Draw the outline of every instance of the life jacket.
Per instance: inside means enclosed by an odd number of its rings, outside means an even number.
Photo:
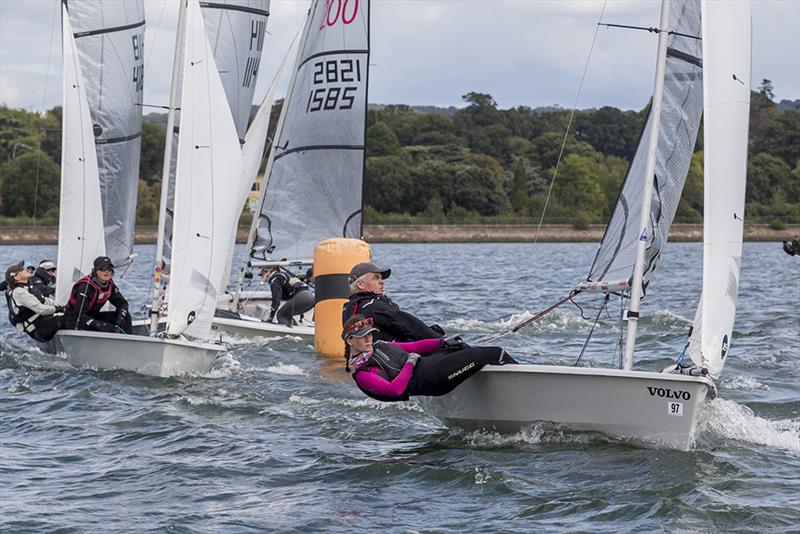
[[[267,281],[269,285],[276,282],[281,286],[282,296],[282,300],[288,300],[294,297],[297,292],[298,292],[309,287],[296,277],[290,276],[284,272],[279,271],[271,274]]]
[[[364,393],[368,396],[377,400],[387,402],[404,401],[409,399],[409,395],[405,391],[401,397],[387,397],[375,394],[362,388],[356,379],[356,373],[363,370],[371,372],[376,368],[376,373],[385,380],[390,382],[396,378],[400,373],[407,361],[409,354],[405,351],[394,345],[379,341],[373,344],[373,351],[369,358],[361,365],[357,368],[354,368],[351,375],[359,388]]]
[[[87,275],[77,281],[75,285],[85,283],[92,287],[95,290],[86,308],[86,313],[93,313],[99,310],[108,300],[113,293],[114,285],[113,280],[110,280],[106,288],[102,288],[91,276]],[[78,304],[78,296],[72,293],[68,302],[68,307],[72,308]]]
[[[5,295],[9,312],[8,316],[11,324],[21,331],[29,332],[36,328],[32,323],[38,318],[39,314],[29,308],[17,305],[13,297],[13,288],[9,288],[5,291]]]

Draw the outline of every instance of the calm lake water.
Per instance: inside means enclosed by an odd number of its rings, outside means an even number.
[[[572,532],[800,531],[800,261],[783,253],[779,243],[746,243],[737,318],[728,364],[718,384],[721,397],[704,406],[702,431],[692,452],[639,449],[597,435],[538,425],[512,435],[450,429],[423,413],[415,402],[384,404],[363,397],[337,362],[316,355],[309,344],[293,337],[231,341],[229,353],[204,377],[158,379],[127,372],[76,369],[57,356],[45,354],[7,324],[4,307],[0,338],[0,528],[5,532],[353,532]],[[587,272],[597,246],[589,244],[378,244],[373,247],[375,261],[394,269],[386,290],[400,305],[471,339],[500,332],[559,299]],[[660,370],[681,352],[699,295],[702,245],[670,243],[642,308],[637,368]],[[517,360],[573,364],[591,324],[568,304],[503,342]],[[583,362],[594,366],[612,363],[618,309],[604,315]],[[153,247],[144,245],[121,287],[136,309],[143,303]],[[17,259],[55,259],[55,247],[18,246],[0,249],[2,269]],[[581,297],[585,315],[594,317],[598,302]]]

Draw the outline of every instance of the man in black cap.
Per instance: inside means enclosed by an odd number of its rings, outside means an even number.
[[[114,268],[112,261],[106,256],[100,256],[94,260],[93,267],[91,274],[80,279],[74,284],[65,312],[66,328],[70,329],[89,330],[114,333],[131,333],[132,325],[128,303],[112,279]],[[100,312],[105,302],[109,302],[117,309],[113,311]]]
[[[348,278],[351,294],[343,309],[343,324],[354,315],[358,314],[372,318],[379,331],[374,334],[376,340],[405,342],[444,337],[444,330],[437,325],[427,325],[411,314],[400,310],[399,306],[384,294],[384,280],[390,276],[391,268],[380,268],[371,263],[360,263],[353,267]]]
[[[31,273],[26,263],[21,261],[12,265],[6,270],[5,279],[0,285],[0,289],[4,290],[9,313],[9,320],[17,329],[26,333],[35,340],[45,342],[53,338],[58,329],[63,328],[63,307],[56,305],[55,301],[49,297],[39,298],[30,291],[29,280]]]

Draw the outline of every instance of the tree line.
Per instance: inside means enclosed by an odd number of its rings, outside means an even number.
[[[626,111],[611,107],[576,111],[566,143],[564,137],[571,111],[556,107],[499,109],[491,95],[471,91],[462,97],[466,105],[461,108],[415,108],[405,105],[371,105],[367,113],[367,156],[365,166],[365,223],[392,222],[476,220],[538,220],[547,201],[545,222],[570,222],[578,226],[606,220],[610,216],[646,119],[648,106],[638,111]],[[58,212],[61,135],[61,107],[38,113],[1,106],[0,111],[0,216],[7,224],[56,221]],[[800,221],[800,108],[775,105],[772,83],[766,79],[751,97],[746,215],[777,223]],[[137,222],[152,225],[157,219],[165,133],[163,116],[149,115],[143,123]],[[703,201],[703,140],[701,127],[676,219],[682,222],[701,222]],[[280,113],[280,102],[272,109],[273,119]],[[560,156],[556,178],[552,180]]]

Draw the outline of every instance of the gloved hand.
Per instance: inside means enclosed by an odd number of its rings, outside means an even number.
[[[55,313],[57,314],[64,313],[65,309],[65,306],[60,305],[56,305],[55,308]]]
[[[101,332],[116,333],[117,331],[116,326],[104,321],[95,319],[90,319],[85,323],[89,330]]]
[[[419,354],[415,353],[410,353],[407,362],[411,362],[414,367],[417,363],[417,362],[421,357]]]
[[[456,335],[448,338],[443,338],[442,343],[442,348],[454,350],[462,349],[464,345],[463,339],[460,336]]]
[[[116,326],[122,327],[124,329],[126,326],[126,321],[128,314],[127,310],[123,309],[119,309],[117,313],[115,322]]]
[[[276,311],[272,311],[269,316],[267,320],[269,323],[274,322],[275,312]]]
[[[434,331],[443,336],[446,335],[446,334],[443,328],[437,324],[431,324],[429,328]]]

